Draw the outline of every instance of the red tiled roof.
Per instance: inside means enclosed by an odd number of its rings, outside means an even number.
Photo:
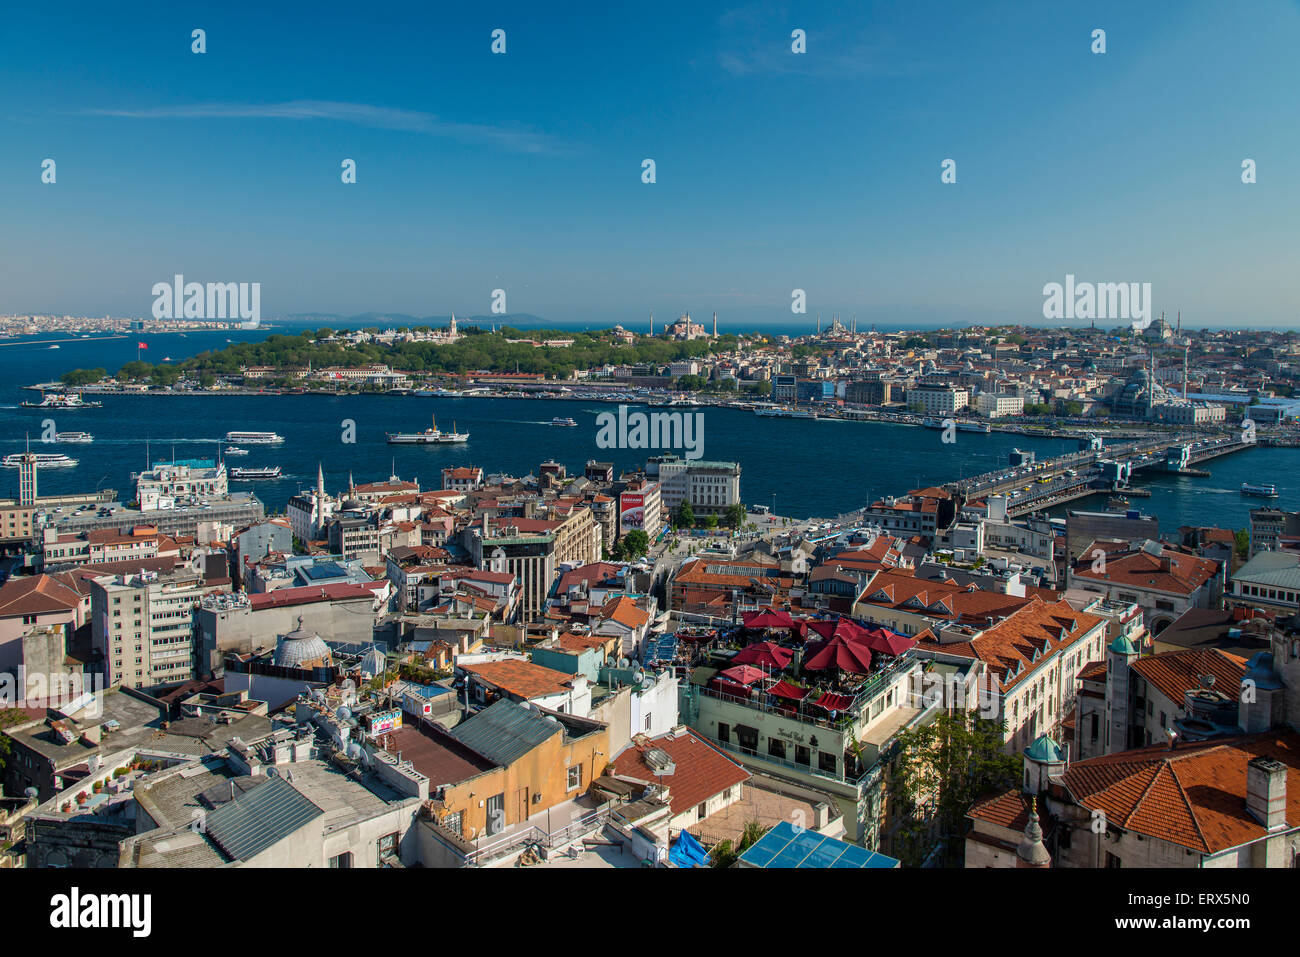
[[[1204,853],[1217,853],[1263,837],[1267,831],[1246,809],[1247,763],[1256,757],[1270,757],[1287,766],[1286,822],[1300,821],[1300,735],[1288,730],[1180,745],[1174,750],[1159,746],[1077,761],[1065,771],[1061,781],[1080,806],[1104,813],[1111,824]]]
[[[506,659],[497,661],[487,661],[464,666],[464,670],[479,677],[484,681],[506,692],[527,700],[566,692],[571,686],[574,676],[519,659]]]
[[[265,593],[253,593],[248,596],[251,607],[254,611],[272,607],[278,607],[337,600],[363,598],[372,599],[376,589],[384,586],[385,582],[352,583],[346,582],[318,585],[284,588]]]
[[[1186,692],[1201,687],[1202,677],[1211,674],[1220,689],[1232,689],[1230,693],[1235,694],[1245,673],[1246,659],[1214,648],[1163,652],[1139,658],[1133,662],[1132,668],[1166,697],[1181,707]]]
[[[66,576],[40,575],[13,578],[0,589],[0,617],[75,611],[83,598]]]
[[[614,760],[612,773],[616,776],[654,784],[662,783],[669,788],[671,813],[675,816],[686,812],[729,788],[743,783],[751,777],[750,773],[690,730],[674,736],[667,735],[651,739],[647,747],[635,746],[627,749]],[[644,760],[644,751],[654,747],[666,752],[675,764],[674,773],[666,775],[657,775]]]

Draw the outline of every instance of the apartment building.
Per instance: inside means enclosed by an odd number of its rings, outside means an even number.
[[[920,385],[907,391],[906,396],[909,409],[920,414],[933,415],[950,415],[965,409],[969,403],[969,392],[966,388]]]
[[[1098,542],[1085,546],[1075,565],[1067,570],[1067,587],[1080,595],[1103,594],[1109,601],[1137,603],[1143,610],[1148,629],[1155,635],[1190,608],[1217,608],[1223,593],[1222,580],[1218,562],[1200,557],[1149,540],[1134,542]]]
[[[661,508],[669,512],[677,509],[683,502],[689,501],[694,514],[722,516],[731,505],[740,503],[740,465],[733,462],[686,460],[672,454],[650,458],[647,462],[646,472],[652,479],[657,479],[660,487]]]
[[[102,656],[106,682],[111,685],[122,684],[141,689],[191,680],[195,675],[194,613],[206,590],[204,580],[199,572],[179,571],[164,576],[154,572],[98,578],[91,581],[92,647]]]
[[[982,392],[976,396],[975,407],[980,414],[989,418],[998,418],[1022,414],[1024,407],[1024,398],[1018,395]]]

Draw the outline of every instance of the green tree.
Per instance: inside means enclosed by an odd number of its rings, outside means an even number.
[[[689,500],[684,500],[680,505],[677,510],[674,524],[679,528],[692,528],[695,524],[695,516]]]
[[[725,521],[727,526],[733,529],[739,529],[744,522],[746,513],[743,504],[739,503],[735,503],[727,508],[725,515]]]
[[[1249,553],[1250,543],[1250,534],[1249,529],[1243,528],[1235,531],[1234,538],[1235,551],[1238,557],[1245,561]]]
[[[75,369],[63,374],[60,381],[67,386],[78,387],[97,383],[107,376],[106,370],[102,368],[88,369]]]
[[[633,529],[626,534],[620,542],[623,547],[623,554],[627,560],[634,560],[646,554],[650,546],[649,538],[646,532],[640,529]]]
[[[714,868],[725,868],[733,866],[736,861],[745,851],[759,840],[770,828],[761,826],[757,820],[751,820],[745,824],[741,834],[735,843],[728,839],[721,841],[710,850],[708,866]]]
[[[1019,753],[1008,755],[1003,750],[1004,722],[981,719],[974,711],[940,715],[932,724],[900,732],[891,785],[901,818],[907,821],[899,831],[900,858],[911,867],[919,865],[938,840],[943,841],[945,864],[954,865],[960,862],[967,813],[974,802],[986,795],[1018,787],[1023,773],[1023,759]]]

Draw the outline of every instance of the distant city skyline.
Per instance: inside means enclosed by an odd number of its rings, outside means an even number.
[[[0,313],[150,317],[153,285],[181,272],[199,282],[260,282],[265,320],[306,312],[489,315],[494,290],[505,290],[507,312],[533,314],[556,328],[644,328],[647,319],[718,313],[722,330],[815,327],[817,314],[885,329],[1017,324],[1044,327],[1042,288],[1069,273],[1095,283],[1150,283],[1153,314],[1182,312],[1187,329],[1300,326],[1294,232],[1300,135],[1292,116],[1300,7],[1264,0],[1247,13],[1208,3],[1010,5],[970,8],[948,3],[809,7],[760,2],[714,12],[675,2],[632,15],[598,7],[565,17],[517,3],[480,11],[407,11],[301,18],[277,10],[131,11],[81,4],[9,11],[6,56],[0,59],[0,209]],[[791,30],[807,31],[807,53],[791,53]],[[491,53],[492,30],[506,30],[506,54]],[[191,53],[192,29],[204,29],[207,53]],[[806,314],[791,314],[792,291],[806,292]],[[941,183],[941,163],[956,161],[956,183]],[[1106,53],[1089,49],[1096,28],[1106,29]],[[357,183],[342,183],[341,165],[354,159]],[[643,159],[655,160],[656,182],[642,183]],[[46,158],[58,164],[55,183],[41,182]],[[1257,182],[1241,182],[1246,159],[1257,164]]]

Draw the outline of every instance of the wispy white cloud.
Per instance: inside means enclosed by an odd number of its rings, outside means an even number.
[[[854,37],[844,26],[831,32],[788,15],[784,4],[755,3],[725,12],[719,17],[720,38],[719,63],[724,70],[736,76],[765,75],[797,75],[831,78],[863,76],[910,76],[930,71],[932,67],[912,56],[886,35],[877,32]],[[795,26],[807,30],[807,53],[793,54],[791,32]]]
[[[332,121],[374,128],[426,134],[493,146],[513,152],[532,154],[563,152],[551,137],[528,130],[510,127],[444,121],[432,113],[363,104],[328,101],[298,100],[279,103],[257,104],[202,104],[153,107],[141,109],[89,109],[80,112],[85,115],[141,119],[263,119]]]

